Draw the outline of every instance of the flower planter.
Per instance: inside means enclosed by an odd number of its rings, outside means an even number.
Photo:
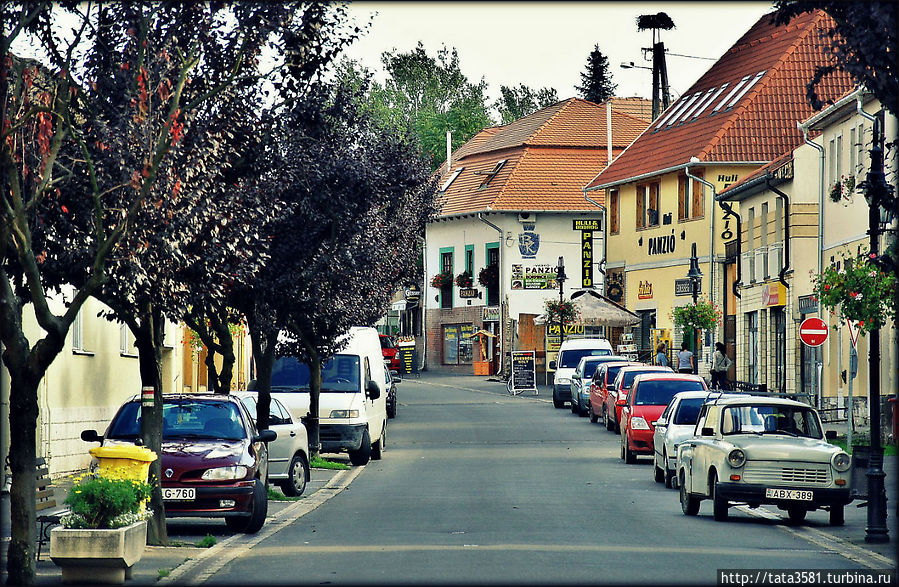
[[[51,530],[50,541],[50,559],[62,569],[62,583],[103,584],[123,584],[126,578],[130,578],[132,566],[139,561],[146,546],[147,522],[142,520],[131,525],[115,529],[68,529],[59,527]]]

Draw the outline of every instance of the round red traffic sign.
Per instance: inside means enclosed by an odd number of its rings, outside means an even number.
[[[826,323],[820,318],[811,317],[802,321],[799,327],[799,335],[802,342],[807,346],[816,347],[821,345],[827,340],[828,334],[828,328]]]

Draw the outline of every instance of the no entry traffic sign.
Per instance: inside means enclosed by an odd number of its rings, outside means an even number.
[[[802,342],[807,346],[816,347],[821,345],[827,340],[828,334],[828,329],[827,325],[822,319],[811,317],[802,321],[799,328],[799,335]]]

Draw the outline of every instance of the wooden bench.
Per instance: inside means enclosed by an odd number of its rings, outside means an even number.
[[[39,529],[37,539],[37,545],[36,560],[39,560],[43,545],[49,543],[50,537],[50,530],[55,526],[60,524],[60,517],[68,513],[68,509],[57,504],[55,497],[55,491],[51,485],[52,481],[49,474],[49,468],[44,457],[37,457],[36,462],[36,468],[35,472],[36,478],[35,507]]]

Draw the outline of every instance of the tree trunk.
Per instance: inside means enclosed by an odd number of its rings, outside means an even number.
[[[141,419],[141,436],[144,446],[155,452],[159,457],[150,464],[149,477],[153,486],[149,504],[154,516],[148,522],[147,544],[158,546],[168,546],[165,511],[161,488],[162,470],[161,466],[163,415],[162,381],[160,364],[161,358],[163,317],[149,305],[142,309],[139,322],[129,325],[134,335],[139,354],[139,364],[142,389],[153,388],[153,402],[144,401],[142,396]]]
[[[321,374],[321,358],[317,348],[302,334],[300,334],[300,339],[306,350],[309,356],[310,380],[310,412],[307,418],[307,430],[310,450],[313,458],[321,453],[320,434],[320,420],[319,415],[321,384],[322,379]]]
[[[230,393],[233,376],[233,368],[236,361],[234,350],[233,338],[229,328],[227,320],[222,320],[220,316],[212,314],[210,318],[211,327],[215,341],[214,347],[216,352],[222,357],[222,365],[216,377],[216,393]]]
[[[271,379],[275,355],[275,347],[277,343],[277,331],[271,332],[265,332],[251,314],[248,318],[248,324],[250,331],[251,341],[256,369],[257,413],[257,429],[262,430],[268,428],[270,411],[271,395]]]

